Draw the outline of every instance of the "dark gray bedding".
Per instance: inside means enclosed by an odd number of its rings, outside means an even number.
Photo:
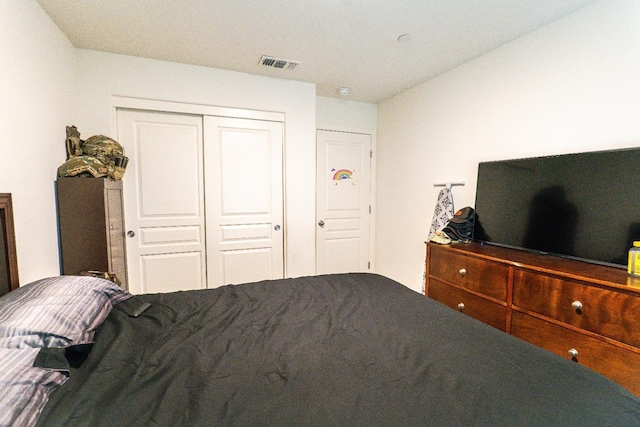
[[[621,387],[591,371],[471,319],[380,275],[353,274],[299,278],[170,294],[140,295],[118,304],[97,333],[94,349],[79,369],[72,369],[70,380],[53,394],[38,423],[42,426],[149,426],[259,425],[272,426],[411,426],[416,425],[507,426],[640,426],[640,401]],[[153,306],[137,319],[127,315],[143,302],[150,302]]]

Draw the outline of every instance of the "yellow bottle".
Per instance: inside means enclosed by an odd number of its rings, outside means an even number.
[[[628,259],[628,273],[635,276],[640,276],[640,241],[633,241],[633,247],[629,250]]]

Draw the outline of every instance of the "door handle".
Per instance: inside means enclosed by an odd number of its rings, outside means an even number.
[[[321,220],[318,222],[318,225],[322,228],[324,228],[325,223],[323,222],[325,221]]]
[[[135,236],[135,232],[131,230],[126,233],[127,235],[127,236],[131,238]]]

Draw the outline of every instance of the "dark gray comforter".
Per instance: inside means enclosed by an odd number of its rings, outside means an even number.
[[[53,394],[38,423],[43,426],[200,426],[208,425],[325,426],[411,426],[416,425],[507,426],[627,426],[640,425],[640,401],[618,385],[593,372],[469,318],[380,275],[352,274],[298,278],[179,293],[137,296],[116,306],[97,334],[94,349],[79,369],[72,369],[70,380]],[[137,319],[127,315],[142,302],[152,302],[152,307]]]

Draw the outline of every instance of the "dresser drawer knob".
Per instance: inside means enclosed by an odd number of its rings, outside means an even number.
[[[583,308],[583,305],[581,301],[575,300],[577,301],[572,302],[571,306],[576,312],[580,312]]]
[[[457,306],[458,309],[461,313],[465,308],[465,304],[461,302]]]
[[[568,350],[568,355],[573,359],[577,358],[578,354],[578,351],[574,348],[572,348]]]
[[[464,268],[461,268],[459,271],[459,272],[461,276],[465,276],[467,272],[468,271]]]

